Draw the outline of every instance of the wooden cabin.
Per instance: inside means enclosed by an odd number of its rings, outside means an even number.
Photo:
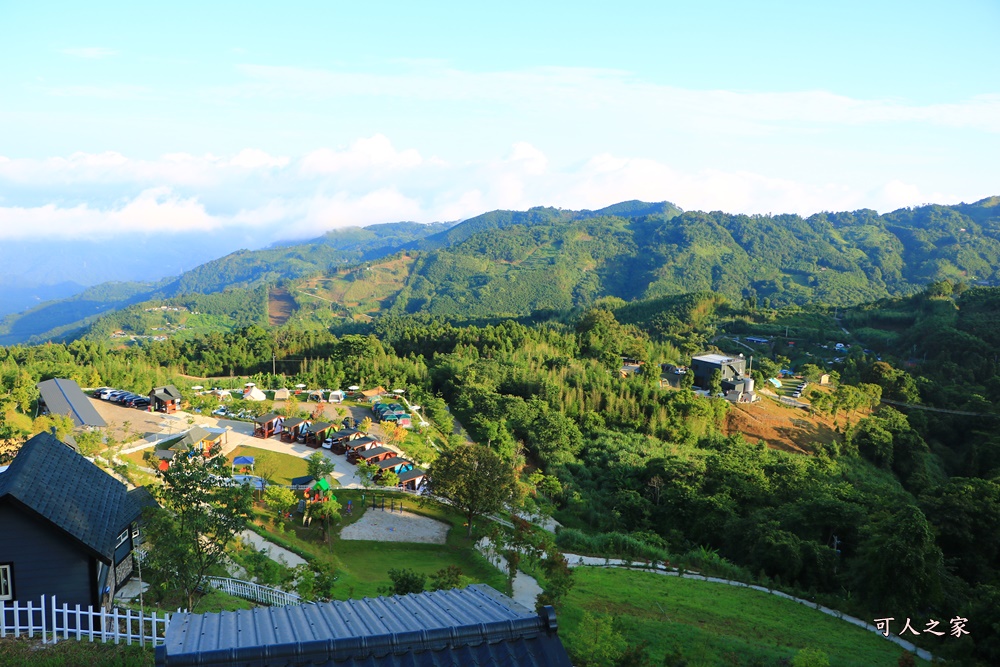
[[[423,486],[426,481],[426,471],[418,467],[414,467],[409,470],[398,474],[400,478],[399,486],[405,490],[413,491],[417,491]]]
[[[412,462],[397,455],[377,461],[380,469],[375,476],[377,480],[384,472],[391,471],[400,474],[413,468],[415,466]]]
[[[326,436],[331,442],[331,450],[335,453],[343,455],[347,450],[347,445],[350,441],[358,439],[363,435],[361,431],[354,429],[341,429]]]
[[[316,422],[311,425],[309,433],[306,439],[306,444],[312,447],[320,447],[324,440],[334,427],[334,425],[326,422]]]
[[[308,429],[309,421],[295,417],[283,420],[282,429],[280,436],[282,441],[289,442],[295,442],[303,428]]]
[[[370,449],[364,450],[356,453],[353,463],[364,460],[367,464],[378,463],[384,460],[396,457],[398,455],[395,451],[385,447],[375,447]]]
[[[261,438],[268,438],[280,432],[282,424],[282,417],[273,413],[268,413],[255,419],[254,424],[254,436]]]
[[[364,451],[385,445],[378,439],[371,436],[366,436],[347,442],[345,446],[345,451],[349,462],[355,462],[352,458]]]

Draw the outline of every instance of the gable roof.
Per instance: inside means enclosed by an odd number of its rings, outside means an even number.
[[[408,464],[412,465],[412,462],[407,459],[398,456],[394,456],[394,457],[383,460],[378,463],[381,469],[386,469],[402,465]]]
[[[36,384],[41,396],[49,412],[53,414],[68,415],[76,426],[84,426],[107,427],[106,423],[74,380],[58,378],[54,378]]]
[[[178,451],[185,451],[190,447],[194,446],[206,440],[214,440],[213,434],[208,431],[204,428],[200,426],[194,426],[176,443],[170,447],[171,450]]]
[[[128,521],[123,518],[126,512],[127,498],[125,485],[65,445],[49,433],[41,433],[28,440],[21,448],[6,472],[0,475],[0,500],[12,501],[46,520],[69,535],[91,552],[110,564],[113,555],[114,539]]]
[[[426,471],[418,467],[415,467],[410,470],[399,474],[399,478],[401,483],[402,483],[419,478],[426,476]]]
[[[200,614],[177,614],[172,617],[163,645],[156,648],[156,665],[167,667],[186,665],[218,666],[234,664],[279,667],[319,666],[356,667],[440,667],[457,665],[515,665],[527,667],[570,667],[571,663],[557,635],[555,615],[550,606],[538,615],[485,585],[477,584],[465,588],[389,597]]]
[[[257,424],[264,424],[272,422],[276,420],[281,419],[281,416],[274,413],[268,413],[259,417],[255,418],[254,422]]]
[[[167,402],[174,400],[180,400],[182,396],[179,390],[173,385],[166,385],[161,387],[154,387],[150,393],[153,396],[162,401]]]
[[[383,455],[387,453],[391,453],[395,454],[394,450],[392,450],[386,447],[375,447],[370,449],[359,452],[359,456],[363,459],[367,460],[367,459]]]

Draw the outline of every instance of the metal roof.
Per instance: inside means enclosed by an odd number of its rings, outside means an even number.
[[[36,384],[49,413],[69,416],[76,426],[83,426],[106,427],[107,424],[84,394],[77,383],[70,379],[54,378]]]
[[[703,354],[692,358],[696,360],[719,365],[732,362],[737,360],[737,358],[732,356],[720,354]]]
[[[483,584],[457,589],[398,596],[203,614],[173,615],[163,645],[156,648],[157,666],[198,665],[208,667],[227,665],[285,667],[430,667],[462,665],[492,665],[570,667],[569,659],[557,635],[554,611],[549,607],[538,615]]]

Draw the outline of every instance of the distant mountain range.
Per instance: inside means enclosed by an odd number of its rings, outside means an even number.
[[[102,284],[67,299],[52,301],[0,321],[0,344],[89,334],[98,338],[118,330],[135,333],[153,321],[136,315],[151,301],[180,304],[191,295],[227,294],[225,298],[190,300],[190,310],[212,316],[210,326],[224,328],[239,322],[280,323],[288,320],[328,325],[344,318],[365,319],[384,313],[426,313],[460,317],[519,316],[542,310],[567,310],[610,296],[628,301],[710,290],[734,300],[749,299],[778,306],[813,302],[846,305],[914,292],[929,282],[943,279],[1000,284],[1000,196],[969,204],[903,209],[882,215],[872,210],[818,214],[805,218],[796,215],[754,216],[682,211],[670,203],[625,202],[593,212],[538,207],[525,211],[493,211],[457,224],[395,223],[339,230],[303,243],[278,244],[259,251],[238,251],[158,282]],[[268,314],[268,299],[281,301],[280,307]],[[172,326],[209,326],[186,321]]]

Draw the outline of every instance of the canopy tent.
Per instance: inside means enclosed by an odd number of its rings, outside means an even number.
[[[290,391],[286,388],[281,388],[274,391],[274,400],[286,400],[291,396]]]
[[[233,459],[232,464],[232,469],[235,470],[236,466],[250,466],[252,471],[255,463],[255,458],[252,456],[238,456]]]

